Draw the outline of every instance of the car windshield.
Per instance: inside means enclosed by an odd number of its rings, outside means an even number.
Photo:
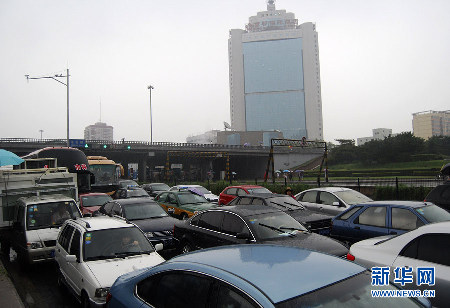
[[[182,193],[184,194],[178,194],[178,198],[181,205],[190,204],[208,203],[208,202],[205,197],[190,193],[185,193],[187,194]]]
[[[131,189],[127,191],[127,196],[128,198],[143,197],[149,197],[148,193],[143,189]]]
[[[123,206],[124,212],[124,216],[129,220],[147,219],[149,218],[164,217],[168,216],[168,215],[161,206],[156,203],[136,203],[134,204],[128,204]]]
[[[256,236],[259,240],[264,240],[295,235],[298,231],[303,232],[309,231],[296,220],[290,216],[283,212],[275,212],[277,213],[272,213],[256,215],[248,217],[248,220],[252,229]]]
[[[439,222],[446,221],[450,220],[450,213],[443,209],[435,205],[429,205],[422,207],[414,209],[429,222],[431,223],[435,222]]]
[[[94,174],[95,178],[95,185],[106,184],[111,184],[115,182],[116,182],[117,178],[116,171],[116,165],[100,164],[96,164],[94,165],[90,165],[90,171]]]
[[[350,205],[352,205],[371,201],[374,201],[363,194],[353,190],[346,190],[342,191],[338,191],[334,193],[346,203]]]
[[[204,195],[204,194],[208,194],[212,193],[205,188],[201,186],[188,186],[186,187],[180,187],[180,189],[193,190],[195,192],[197,192]]]
[[[79,218],[80,216],[77,205],[72,201],[60,201],[58,202],[53,202],[33,204],[27,206],[26,223],[27,221],[27,230],[31,230],[54,227],[58,227],[62,225],[67,219],[72,219]]]
[[[260,187],[262,188],[250,188],[246,190],[250,193],[249,194],[269,193],[270,195],[272,192],[266,188]]]
[[[152,184],[150,187],[155,191],[167,191],[171,188],[166,184]]]
[[[112,200],[112,198],[108,195],[104,194],[106,195],[98,195],[82,196],[81,198],[83,207],[100,206],[107,202]]]
[[[395,307],[399,308],[406,307],[424,307],[411,298],[381,297],[373,296],[374,292],[387,290],[386,291],[396,292],[398,289],[395,285],[371,286],[371,273],[367,270],[362,273],[313,292],[276,304],[275,307],[279,308],[302,307],[391,307]]]
[[[85,261],[89,261],[122,257],[139,254],[150,253],[154,251],[154,250],[150,243],[143,233],[137,227],[128,227],[124,228],[118,228],[92,231],[84,233],[83,246],[83,258]]]

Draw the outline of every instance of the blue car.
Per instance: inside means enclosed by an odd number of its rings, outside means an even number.
[[[281,308],[292,307],[369,307],[390,307],[394,305],[398,307],[430,307],[428,300],[411,298],[381,298],[372,297],[371,290],[398,290],[395,286],[389,284],[379,287],[371,286],[371,272],[361,266],[333,256],[300,248],[271,245],[257,245],[247,244],[207,249],[186,254],[173,258],[159,265],[120,276],[112,286],[107,297],[107,304],[109,308],[122,307],[181,307],[185,308],[218,307],[277,307]]]
[[[332,219],[332,225],[331,236],[349,244],[376,236],[401,234],[419,227],[426,224],[450,220],[450,213],[439,207],[431,203],[414,201],[374,201],[355,205]]]

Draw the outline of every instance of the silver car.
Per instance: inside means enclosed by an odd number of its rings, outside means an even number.
[[[303,191],[295,195],[296,200],[300,202],[302,205],[311,210],[333,215],[333,216],[339,214],[349,208],[353,205],[371,201],[373,200],[361,193],[348,188],[338,187],[325,187],[321,188],[315,188]]]
[[[416,229],[398,236],[383,236],[361,241],[352,245],[347,256],[348,259],[358,263],[368,268],[377,267],[389,267],[390,275],[390,280],[394,281],[400,272],[395,273],[395,268],[412,268],[410,275],[414,280],[413,283],[407,283],[402,287],[406,289],[435,290],[435,297],[430,299],[433,306],[440,307],[448,307],[450,300],[450,263],[450,222],[443,222],[428,224]],[[418,268],[434,268],[435,285],[431,285],[423,284],[418,286]]]

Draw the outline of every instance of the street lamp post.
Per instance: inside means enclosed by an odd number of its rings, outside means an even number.
[[[149,84],[148,88],[150,92],[150,142],[152,145],[152,115],[151,98],[151,93],[153,88],[154,90],[154,87],[150,85]]]
[[[41,129],[40,131],[39,129],[40,135],[40,139],[42,142],[42,133],[45,132]]]
[[[67,69],[67,72],[65,76],[61,74],[52,76],[35,77],[31,77],[28,75],[24,75],[27,79],[27,81],[31,79],[52,79],[66,86],[67,90],[67,144],[68,148],[70,146],[69,135],[69,75],[69,69]],[[65,83],[58,79],[56,78],[66,78],[66,83]]]

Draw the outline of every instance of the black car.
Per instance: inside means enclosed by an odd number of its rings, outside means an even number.
[[[122,199],[135,198],[148,197],[149,199],[150,195],[143,189],[138,187],[132,187],[134,188],[128,187],[130,188],[121,188],[117,190],[116,191],[113,196],[114,199]]]
[[[250,195],[238,196],[227,205],[266,205],[285,212],[301,223],[313,232],[325,235],[329,235],[331,228],[331,221],[334,216],[327,214],[318,213],[307,209],[296,200],[288,195],[272,194],[256,194]]]
[[[142,187],[151,197],[155,197],[160,193],[164,191],[169,191],[170,187],[167,184],[163,183],[149,183],[151,184],[146,184],[142,185]]]
[[[178,220],[168,215],[160,205],[150,198],[134,198],[132,199],[127,199],[113,200],[102,205],[98,211],[101,214],[112,216],[116,215],[117,216],[123,217],[137,225],[142,230],[153,245],[160,243],[163,243],[164,250],[175,248],[176,244],[174,242],[172,235],[174,224]]]
[[[239,205],[237,206],[225,206],[201,212],[187,220],[176,222],[174,229],[174,237],[179,243],[179,250],[184,253],[198,249],[224,245],[253,243],[276,244],[286,246],[292,246],[315,250],[342,257],[348,253],[348,247],[336,240],[318,234],[312,233],[296,220],[282,211],[263,205]]]

